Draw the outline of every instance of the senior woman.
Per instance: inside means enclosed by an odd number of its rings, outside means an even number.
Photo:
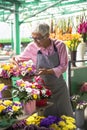
[[[33,61],[37,68],[37,74],[41,76],[45,82],[46,86],[52,91],[52,96],[51,100],[53,103],[54,104],[50,106],[46,108],[46,109],[44,112],[44,116],[52,115],[57,116],[65,115],[69,116],[73,116],[73,112],[70,100],[69,90],[68,92],[67,86],[62,74],[66,71],[68,64],[68,58],[65,44],[61,41],[52,39],[49,37],[50,29],[49,25],[45,23],[39,23],[41,24],[37,24],[32,30],[32,34],[33,42],[29,44],[28,45],[21,54],[20,56],[15,56],[17,57],[13,58],[13,62],[17,64],[18,62],[23,61],[27,61],[31,59]]]

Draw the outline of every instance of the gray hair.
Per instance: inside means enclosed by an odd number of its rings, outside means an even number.
[[[49,34],[50,30],[50,28],[48,24],[44,23],[39,23],[41,24],[34,25],[32,28],[32,33],[39,33],[43,36],[46,36],[44,35]]]

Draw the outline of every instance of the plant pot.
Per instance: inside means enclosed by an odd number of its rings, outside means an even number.
[[[25,102],[23,106],[24,112],[25,114],[29,114],[29,115],[33,114],[36,110],[36,101],[34,100],[32,101],[30,101],[26,103]]]

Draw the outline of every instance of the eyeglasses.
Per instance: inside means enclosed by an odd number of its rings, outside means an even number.
[[[46,35],[45,36],[39,37],[32,37],[32,39],[36,41],[40,41],[44,39],[45,39]]]

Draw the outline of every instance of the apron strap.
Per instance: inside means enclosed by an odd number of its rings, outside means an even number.
[[[53,44],[55,52],[57,52],[57,48],[56,48],[55,44]],[[42,54],[42,52],[40,50],[36,53],[38,54]]]

